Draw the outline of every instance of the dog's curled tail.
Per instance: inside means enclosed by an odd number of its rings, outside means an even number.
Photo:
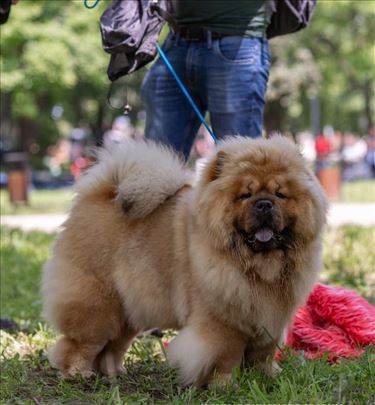
[[[128,140],[106,148],[101,148],[96,151],[97,162],[83,174],[77,183],[76,188],[78,196],[102,193],[112,194],[112,198],[122,206],[125,215],[133,220],[143,218],[153,212],[158,206],[184,186],[190,184],[189,174],[183,163],[173,151],[167,147],[156,144],[150,141],[141,141]]]

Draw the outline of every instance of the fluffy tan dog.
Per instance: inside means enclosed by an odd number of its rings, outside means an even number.
[[[101,150],[98,161],[79,182],[74,206],[54,247],[53,258],[46,264],[43,280],[45,316],[63,336],[50,351],[50,360],[65,376],[78,372],[85,376],[97,371],[113,376],[122,371],[124,353],[138,332],[155,327],[180,329],[180,333],[170,344],[168,354],[170,364],[178,369],[182,384],[208,384],[214,376],[221,382],[230,378],[232,368],[240,365],[242,359],[270,374],[277,372],[277,365],[273,360],[275,349],[296,308],[303,303],[317,278],[321,263],[321,236],[326,214],[326,200],[316,179],[293,144],[280,136],[270,139],[231,138],[220,145],[216,154],[208,163],[195,187],[191,187],[187,170],[174,154],[168,150],[150,143],[127,142],[110,151]]]

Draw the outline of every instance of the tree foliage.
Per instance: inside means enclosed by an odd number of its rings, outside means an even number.
[[[354,131],[364,134],[373,124],[373,104],[375,61],[375,2],[364,0],[320,0],[317,4],[315,14],[309,27],[299,33],[279,38],[271,41],[271,47],[274,57],[270,80],[268,119],[272,119],[272,113],[284,116],[279,122],[284,129],[300,130],[309,125],[309,100],[315,96],[319,98],[321,106],[321,125],[331,125],[340,131]]]
[[[9,103],[11,107],[9,114],[24,143],[30,143],[37,135],[38,141],[48,145],[60,136],[67,135],[72,127],[79,126],[90,128],[97,137],[111,121],[112,115],[121,113],[112,111],[106,104],[109,83],[106,73],[109,57],[102,49],[98,20],[104,8],[108,5],[108,1],[101,1],[98,8],[90,10],[85,8],[82,1],[60,0],[22,0],[17,6],[13,6],[9,23],[1,27],[1,80],[2,104]],[[65,109],[61,120],[52,120],[51,110],[54,105],[60,105]],[[129,83],[130,90],[139,88],[141,77],[135,75]],[[22,122],[26,122],[26,133],[22,133]],[[32,123],[38,124],[33,136]],[[135,96],[134,104],[139,105],[139,99]],[[3,129],[10,129],[5,124]]]
[[[2,136],[9,135],[20,140],[24,149],[37,139],[42,151],[59,137],[68,135],[72,127],[80,126],[89,128],[95,137],[99,138],[104,129],[110,125],[113,116],[122,113],[111,110],[106,102],[109,85],[106,73],[109,57],[102,49],[98,21],[109,0],[101,0],[97,8],[90,10],[86,9],[81,0],[22,0],[18,5],[13,7],[9,21],[1,27],[1,92]],[[365,133],[372,124],[372,109],[374,87],[373,74],[375,70],[375,5],[373,1],[355,0],[319,0],[311,25],[303,32],[271,40],[273,58],[269,85],[266,121],[267,129],[299,131],[308,128],[310,124],[310,99],[318,96],[321,106],[322,125],[331,125],[340,130],[351,130]],[[147,69],[142,70],[126,79],[129,98],[133,107],[131,118],[135,122],[142,107],[139,95],[141,80]],[[55,120],[51,117],[51,110],[55,104],[65,109],[61,119]],[[120,85],[117,97],[124,98],[124,86]]]

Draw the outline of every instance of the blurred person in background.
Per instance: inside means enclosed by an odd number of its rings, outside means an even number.
[[[88,131],[87,130],[83,128],[78,127],[72,129],[69,140],[70,140],[70,160],[73,162],[82,155],[84,149],[86,145],[90,135]]]
[[[135,130],[131,123],[129,118],[125,116],[119,116],[113,121],[112,128],[104,133],[103,138],[103,146],[106,147],[119,143],[126,139],[133,139],[135,134]]]
[[[371,177],[375,179],[375,127],[371,128],[370,133],[366,139],[367,145],[367,151],[366,155],[365,160],[371,171]]]
[[[357,136],[352,133],[345,133],[343,139],[343,146],[341,154],[342,156],[343,168],[342,175],[344,180],[350,181],[354,180],[370,178],[371,176],[370,169],[368,165],[366,164],[365,159],[367,152],[367,145],[365,140]]]
[[[88,145],[90,137],[90,133],[87,129],[78,127],[72,130],[70,137],[70,162],[71,160],[70,168],[70,172],[73,177],[76,178],[80,175],[83,170],[89,166],[90,162],[90,158],[85,155]]]
[[[311,165],[315,162],[317,154],[316,152],[315,145],[314,135],[310,132],[304,132],[297,135],[297,142],[300,147],[301,152],[305,158]]]
[[[343,134],[339,131],[334,131],[330,140],[331,140],[331,143],[333,151],[338,154],[342,154],[341,153],[343,146]]]
[[[330,141],[328,137],[323,133],[322,133],[315,138],[316,162],[316,170],[318,171],[329,167],[330,161],[329,163],[329,158],[332,151],[332,146]]]
[[[57,177],[61,175],[62,171],[62,167],[70,161],[71,148],[71,144],[69,140],[65,139],[59,139],[56,144],[49,147],[48,150],[48,155],[44,159],[49,169],[52,176]]]

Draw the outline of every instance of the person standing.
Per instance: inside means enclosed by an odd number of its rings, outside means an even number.
[[[239,135],[257,137],[262,135],[264,105],[270,66],[270,55],[266,33],[272,14],[271,0],[172,0],[174,17],[178,26],[177,31],[171,31],[163,45],[163,49],[176,72],[186,87],[202,114],[209,112],[212,127],[215,134],[219,139],[227,135]],[[141,92],[146,111],[146,123],[145,136],[150,139],[170,145],[187,160],[196,135],[201,124],[183,93],[162,60],[158,59],[151,68],[144,79]]]

